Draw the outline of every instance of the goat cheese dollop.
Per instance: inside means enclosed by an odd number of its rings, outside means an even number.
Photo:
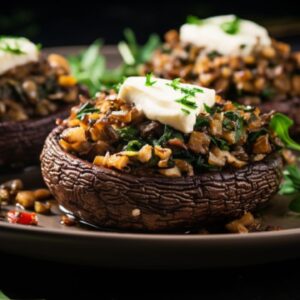
[[[39,57],[39,51],[37,46],[26,38],[4,37],[0,37],[0,75],[15,67],[27,64],[27,63],[34,62],[38,61]]]
[[[205,105],[212,107],[215,102],[215,91],[213,90],[189,84],[183,84],[176,80],[173,81],[165,79],[156,78],[152,78],[152,83],[148,85],[146,84],[147,80],[146,77],[128,77],[121,86],[119,91],[118,98],[123,99],[128,102],[134,104],[138,110],[143,112],[148,119],[159,121],[159,122],[170,126],[184,133],[188,133],[192,132],[196,122],[196,118],[198,114],[205,111]]]
[[[226,55],[238,55],[242,56],[249,55],[256,47],[260,48],[271,45],[271,39],[266,29],[252,21],[242,19],[238,19],[235,15],[225,15],[223,16],[218,16],[205,19],[197,24],[184,24],[180,30],[180,40],[185,43],[189,43],[200,47],[204,47],[206,52],[216,51],[221,54]]]

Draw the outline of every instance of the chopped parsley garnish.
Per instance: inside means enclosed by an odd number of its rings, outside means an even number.
[[[165,84],[171,87],[175,90],[179,90],[184,94],[189,96],[193,96],[193,98],[196,94],[197,93],[203,93],[203,90],[201,88],[193,87],[186,87],[180,86],[180,78],[177,78],[173,80],[169,83]]]
[[[130,141],[129,141],[127,145],[124,148],[124,150],[129,151],[138,151],[143,147],[143,143],[141,141],[137,140],[132,140]]]
[[[77,119],[82,120],[84,119],[85,115],[93,113],[99,113],[100,111],[100,110],[96,108],[91,104],[87,102],[83,105],[81,107],[77,113],[76,116]]]
[[[252,144],[252,143],[256,141],[259,136],[260,138],[260,136],[268,133],[268,130],[265,128],[263,128],[257,131],[251,132],[250,132],[248,136],[248,143]]]
[[[194,128],[194,130],[198,130],[206,126],[209,126],[209,119],[207,117],[201,116],[197,116],[196,121]]]
[[[229,146],[227,142],[224,139],[215,137],[213,136],[211,136],[211,141],[218,147],[222,150],[228,151],[229,150]]]
[[[201,88],[185,86],[181,86],[180,83],[180,77],[175,79],[171,81],[173,82],[165,84],[171,87],[175,90],[179,90],[184,96],[182,98],[175,100],[178,103],[190,109],[195,109],[198,107],[195,101],[195,97],[197,93],[203,93],[203,91]],[[191,112],[184,108],[180,109],[186,114],[191,114],[189,113]]]
[[[243,134],[244,122],[243,118],[241,117],[236,113],[232,111],[228,111],[224,113],[225,117],[234,122],[235,126],[235,139],[237,143]]]
[[[217,57],[220,56],[219,52],[218,52],[214,50],[210,52],[206,55],[212,60]]]
[[[0,45],[0,50],[2,50],[2,51],[16,55],[22,55],[27,53],[21,49],[17,42],[16,41],[14,46],[4,42],[3,43],[2,41],[3,45]]]
[[[196,16],[192,15],[188,15],[190,16],[187,16],[186,23],[190,24],[201,25],[204,23],[204,20],[201,19]]]
[[[190,109],[195,109],[197,108],[197,104],[194,101],[190,100],[188,96],[185,96],[179,99],[175,100],[175,102],[179,103],[184,106]]]
[[[171,87],[175,90],[179,90],[180,88],[180,78],[177,78],[173,80],[172,79],[171,83],[170,83],[165,84]]]
[[[238,33],[240,29],[240,25],[241,19],[235,16],[234,16],[233,20],[224,22],[220,26],[221,28],[225,33],[233,35]]]
[[[222,112],[222,108],[217,104],[219,103],[217,103],[212,106],[208,106],[205,102],[204,104],[204,108],[206,112],[207,113],[211,115],[213,115],[213,114]]]
[[[138,130],[135,128],[131,126],[127,126],[122,128],[117,129],[117,131],[121,139],[125,141],[129,142],[133,140],[136,140],[138,134]]]
[[[176,138],[182,140],[183,140],[183,137],[181,133],[175,130],[169,126],[167,125],[164,126],[164,131],[163,133],[158,140],[153,140],[153,145],[159,145],[163,146],[171,139]]]
[[[145,85],[148,86],[153,86],[157,81],[152,80],[153,75],[152,73],[148,73],[147,75],[146,73],[146,78]]]
[[[181,92],[189,96],[190,96],[194,97],[196,94],[197,93],[203,93],[203,90],[202,89],[193,87],[194,88],[186,87],[180,87]]]
[[[190,113],[190,111],[186,109],[182,108],[181,107],[181,111],[186,115],[189,115]]]

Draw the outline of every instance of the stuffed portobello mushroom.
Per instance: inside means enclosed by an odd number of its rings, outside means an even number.
[[[292,52],[289,45],[270,38],[266,29],[253,22],[240,19],[233,15],[226,15],[201,20],[195,17],[188,17],[187,22],[180,28],[180,32],[171,29],[165,36],[165,44],[155,52],[150,62],[143,67],[142,73],[153,72],[156,76],[169,79],[180,77],[183,81],[215,89],[218,94],[224,97],[244,104],[257,106],[264,112],[275,110],[289,115],[295,122],[292,133],[296,134],[300,132],[300,52]]]
[[[116,229],[148,231],[158,231],[179,230],[196,227],[207,223],[223,221],[243,215],[245,211],[254,212],[265,206],[278,189],[281,179],[282,160],[280,153],[287,142],[293,148],[299,150],[299,146],[291,141],[286,131],[292,122],[282,114],[262,114],[258,108],[247,106],[224,100],[215,94],[214,90],[170,80],[155,78],[148,74],[146,77],[128,77],[120,87],[118,94],[114,92],[97,94],[95,99],[85,101],[71,110],[71,115],[52,131],[48,137],[41,155],[42,174],[47,185],[60,204],[79,218],[94,225]]]
[[[0,166],[9,165],[22,165],[37,161],[45,139],[49,133],[55,126],[55,119],[67,117],[70,107],[75,104],[78,99],[78,86],[75,79],[71,76],[68,63],[62,56],[55,54],[51,54],[46,57],[40,53],[39,47],[28,40],[24,38],[0,37]]]

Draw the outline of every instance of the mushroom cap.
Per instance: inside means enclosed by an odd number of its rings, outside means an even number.
[[[144,176],[137,176],[94,165],[62,150],[58,143],[59,137],[64,128],[60,126],[51,132],[46,141],[41,156],[41,162],[42,174],[47,185],[55,197],[62,206],[84,221],[102,227],[119,230],[158,231],[180,230],[197,227],[206,223],[221,221],[241,216],[245,211],[255,211],[266,205],[272,196],[277,192],[281,179],[282,158],[276,154],[270,155],[261,161],[250,164],[240,169],[231,169],[220,171],[210,171],[195,176],[185,177],[165,177],[160,175]]]
[[[48,116],[39,118],[31,119],[24,121],[8,121],[0,122],[0,166],[21,166],[38,162],[39,156],[42,150],[44,142],[47,136],[55,126],[55,121],[59,118],[63,119],[68,116],[70,107],[69,105],[65,105],[56,112]]]

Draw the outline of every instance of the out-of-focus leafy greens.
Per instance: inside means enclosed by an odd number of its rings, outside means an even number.
[[[293,195],[294,197],[291,202],[289,206],[289,209],[295,212],[296,212],[300,213],[300,169],[295,165],[290,165],[285,168],[285,169],[283,173],[284,175],[284,180],[281,185],[279,193],[282,195]]]
[[[125,39],[118,44],[118,48],[123,61],[120,66],[114,69],[108,69],[106,65],[106,59],[101,53],[101,49],[103,44],[101,40],[97,40],[84,51],[78,55],[68,57],[71,68],[71,72],[78,81],[78,82],[86,85],[92,97],[100,90],[115,87],[124,80],[124,77],[138,75],[138,68],[150,59],[153,52],[160,44],[160,38],[155,34],[151,35],[145,45],[142,46],[137,43],[134,32],[130,29],[125,29],[124,33]]]

